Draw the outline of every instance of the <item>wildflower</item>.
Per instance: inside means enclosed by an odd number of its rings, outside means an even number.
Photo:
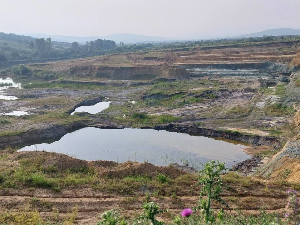
[[[192,209],[188,208],[186,209],[185,209],[181,212],[181,216],[184,217],[188,217],[193,213]]]
[[[287,193],[290,194],[291,193],[292,194],[296,194],[297,192],[296,191],[292,189],[293,190],[288,190]]]
[[[286,218],[290,216],[289,215],[287,212],[285,215]]]

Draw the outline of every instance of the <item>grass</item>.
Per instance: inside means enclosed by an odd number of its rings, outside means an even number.
[[[62,169],[50,163],[51,161],[47,155],[52,153],[47,153],[44,155],[33,156],[29,158],[25,158],[17,159],[18,163],[9,163],[15,167],[6,168],[1,170],[0,188],[30,189],[34,190],[37,188],[47,189],[55,191],[59,191],[65,189],[75,188],[79,189],[84,188],[89,188],[113,195],[118,195],[125,196],[119,205],[124,209],[135,209],[135,205],[141,201],[139,197],[143,193],[147,193],[146,200],[150,201],[151,199],[169,202],[174,206],[181,207],[191,207],[183,200],[182,196],[188,197],[195,196],[199,193],[198,174],[184,174],[174,179],[165,174],[159,173],[147,176],[141,175],[128,176],[123,178],[119,178],[99,176],[96,170],[89,166],[80,165],[67,167]],[[232,196],[226,194],[228,200],[234,204],[247,206],[255,204],[257,197],[251,195],[256,187],[261,191],[263,185],[250,177],[245,177],[233,172],[221,176],[224,182],[224,186]],[[34,216],[40,215],[33,209],[42,209],[48,211],[53,207],[52,203],[36,198],[30,198],[29,203]],[[250,191],[249,196],[244,197],[240,201],[240,197],[235,195],[236,190],[245,193]],[[233,221],[233,217],[227,214],[223,224],[232,224],[227,221]],[[11,158],[7,153],[3,154],[5,160],[0,165]],[[287,177],[291,171],[287,170],[281,175]],[[6,216],[15,221],[12,215]],[[181,224],[185,224],[186,219],[181,221]],[[286,183],[278,183],[278,185],[286,185]],[[195,213],[195,219],[200,215]],[[287,186],[279,186],[285,189]],[[29,218],[31,214],[26,214]]]
[[[285,94],[286,88],[286,84],[279,84],[281,85],[277,85],[275,91],[275,95],[282,96]]]
[[[260,93],[267,95],[271,95],[273,92],[273,90],[269,88],[265,87],[261,87],[260,89]]]
[[[1,119],[0,121],[0,125],[12,124],[11,123],[10,121],[5,119]]]
[[[224,182],[230,184],[234,184],[239,185],[243,187],[250,187],[252,185],[256,185],[257,183],[253,181],[250,177],[245,177],[238,174],[234,172],[229,172],[222,177]]]
[[[125,118],[120,116],[118,117],[116,116],[111,118],[111,119],[120,124],[128,124],[132,127],[136,127],[147,126],[163,124],[167,123],[171,123],[179,120],[181,118],[170,115],[149,115],[145,113],[135,112],[133,113],[132,113],[130,117],[125,117]]]
[[[265,112],[267,115],[276,116],[286,116],[286,115],[290,116],[294,114],[296,112],[294,108],[289,106],[283,105],[280,103],[274,103],[276,104],[269,105],[269,106],[265,108]]]
[[[85,90],[102,90],[113,89],[113,87],[105,85],[105,86],[96,85],[90,84],[89,85],[82,83],[62,83],[44,82],[33,82],[35,83],[28,84],[24,84],[22,87],[25,89],[45,88],[52,88],[67,89],[71,89],[78,90],[76,89]]]
[[[298,87],[300,87],[300,78],[299,78],[295,80],[295,85]]]
[[[226,117],[229,118],[238,118],[245,117],[249,116],[253,109],[253,106],[249,105],[251,106],[244,106],[246,107],[241,106],[237,105],[239,106],[236,106],[230,109],[226,112]]]
[[[92,185],[94,183],[98,180],[96,173],[93,169],[86,169],[85,167],[79,166],[67,169],[63,171],[59,171],[56,167],[52,165],[45,167],[44,163],[46,159],[44,156],[31,159],[22,159],[19,161],[20,167],[13,169],[7,169],[1,172],[1,179],[0,186],[8,188],[21,188],[21,187],[50,189],[55,191],[59,191],[63,188],[70,187],[79,187],[83,185],[88,184]]]
[[[211,101],[217,98],[217,95],[213,93],[209,93],[213,90],[218,90],[219,82],[217,81],[211,81],[211,83],[205,80],[197,80],[193,81],[185,81],[163,82],[159,82],[151,86],[145,91],[144,96],[149,97],[142,102],[144,107],[148,107],[150,106],[155,107],[160,106],[170,108],[179,108],[187,105],[191,105],[199,103],[202,103],[206,101]],[[210,89],[212,84],[213,87],[214,85],[214,89]],[[208,94],[205,92],[209,90]]]

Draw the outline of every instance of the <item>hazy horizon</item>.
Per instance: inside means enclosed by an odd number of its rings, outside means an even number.
[[[300,6],[300,1],[294,0],[227,0],[229,1],[215,0],[208,1],[200,0],[173,1],[167,0],[129,0],[125,1],[121,0],[88,0],[84,1],[78,0],[66,0],[62,1],[54,0],[48,2],[37,0],[0,0],[0,31],[5,33],[28,34],[45,34],[84,37],[93,36],[103,36],[121,33],[125,33],[170,38],[186,38],[232,36],[251,33],[269,29],[284,28],[300,29],[300,15],[297,11]]]

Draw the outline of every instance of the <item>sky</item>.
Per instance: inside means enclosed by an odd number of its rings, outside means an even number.
[[[82,36],[101,36],[119,33],[130,33],[144,35],[167,37],[196,37],[231,36],[256,32],[268,29],[279,28],[289,28],[300,29],[300,0],[0,0],[0,32],[22,34],[35,34],[39,33],[55,35]]]

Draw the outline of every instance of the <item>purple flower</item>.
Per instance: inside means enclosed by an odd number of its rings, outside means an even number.
[[[287,212],[285,215],[286,218],[290,216],[289,215]]]
[[[193,213],[192,209],[188,208],[186,209],[185,209],[181,212],[181,216],[184,217],[188,217]]]
[[[290,193],[294,194],[298,193],[296,191],[292,189],[293,190],[288,190],[287,193],[290,194]]]

